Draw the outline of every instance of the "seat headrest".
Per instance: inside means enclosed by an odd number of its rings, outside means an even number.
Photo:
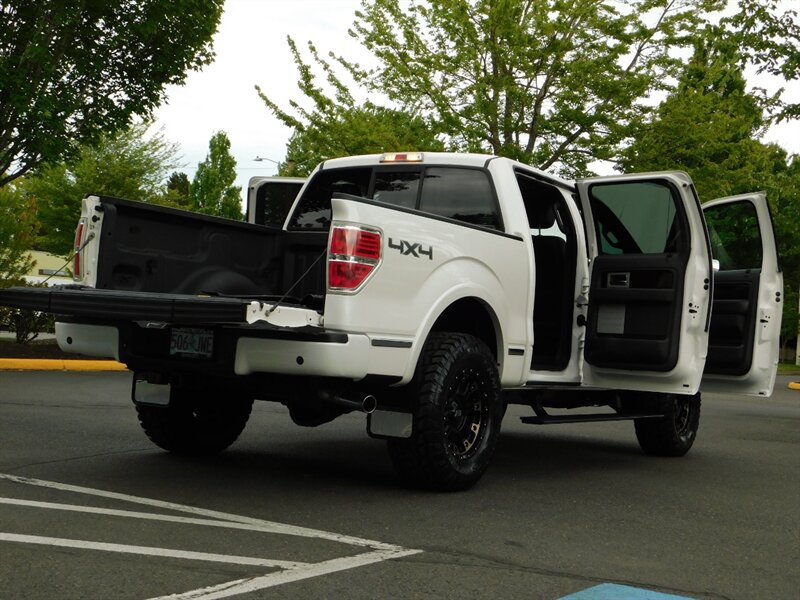
[[[529,224],[530,228],[537,229],[548,229],[552,227],[556,220],[556,215],[554,207],[551,203],[541,202],[543,203],[532,203],[527,206]]]

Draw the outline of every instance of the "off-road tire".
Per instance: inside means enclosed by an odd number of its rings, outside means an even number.
[[[486,471],[496,446],[501,426],[503,407],[499,378],[494,357],[483,342],[467,333],[431,333],[424,347],[409,391],[413,396],[413,432],[410,439],[388,439],[389,455],[397,472],[411,485],[439,491],[456,491],[471,488]]]
[[[665,416],[659,418],[637,419],[634,422],[637,439],[645,453],[656,456],[667,456],[676,457],[685,455],[692,446],[695,440],[699,425],[701,400],[699,392],[693,396],[673,394],[659,394],[656,400],[656,409]]]
[[[242,432],[249,418],[253,402],[251,398],[235,395],[227,397],[222,391],[206,392],[176,387],[172,389],[169,406],[157,406],[141,404],[135,404],[140,425],[150,440],[163,449],[174,453],[192,455],[206,455],[218,453],[230,446]]]

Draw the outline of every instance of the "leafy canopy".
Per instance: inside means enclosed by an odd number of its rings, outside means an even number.
[[[0,181],[0,187],[44,162],[64,160],[76,154],[80,145],[95,143],[103,133],[110,134],[129,126],[134,115],[145,116],[164,99],[166,85],[183,83],[187,70],[197,70],[212,60],[211,40],[221,16],[224,0],[121,0],[111,2],[104,0],[0,0]]]
[[[232,185],[236,178],[236,162],[230,151],[231,145],[227,134],[221,131],[213,135],[209,142],[209,152],[205,160],[198,164],[198,168],[189,188],[189,201],[191,210],[206,214],[241,220],[242,216],[241,203],[241,187]]]
[[[625,3],[576,0],[456,0],[438,1],[364,0],[350,33],[377,59],[377,66],[368,70],[338,57],[339,62],[370,91],[385,93],[390,99],[405,106],[414,106],[437,124],[455,150],[491,152],[571,175],[586,171],[591,160],[612,158],[632,123],[639,122],[646,110],[640,101],[663,86],[677,64],[669,52],[684,45],[701,23],[699,14],[721,7],[721,0],[683,0],[679,1],[635,0]]]
[[[727,6],[724,0],[364,0],[349,33],[371,53],[371,66],[362,66],[332,52],[326,61],[310,41],[311,63],[302,61],[293,40],[288,40],[298,68],[300,92],[312,103],[310,110],[296,99],[284,110],[259,91],[270,110],[300,137],[315,137],[306,130],[322,132],[329,123],[343,123],[354,106],[352,87],[345,84],[335,71],[342,68],[362,90],[374,97],[380,97],[425,123],[430,135],[442,140],[450,150],[489,152],[519,160],[572,177],[588,173],[591,161],[617,160],[639,126],[649,119],[654,107],[652,98],[673,88],[683,65],[679,51],[688,49],[709,25],[709,16]],[[778,0],[738,0],[738,10],[721,20],[715,33],[739,47],[738,65],[753,65],[760,71],[795,80],[800,73],[797,16],[795,10],[780,12]],[[796,113],[799,105],[785,104],[780,91],[770,96],[761,91],[756,98],[770,119],[785,119]],[[324,75],[324,86],[316,82],[314,67]],[[348,135],[349,131],[331,130],[331,134]]]
[[[38,249],[61,255],[69,254],[74,241],[74,231],[81,213],[81,199],[88,193],[159,203],[163,203],[162,183],[169,172],[177,166],[178,147],[167,141],[159,131],[152,135],[147,134],[148,124],[142,122],[114,135],[103,135],[95,145],[81,145],[74,160],[43,166],[24,178],[20,186],[29,197],[35,199],[38,210],[38,234],[35,245]]]
[[[306,175],[321,161],[335,157],[402,150],[441,151],[446,147],[437,137],[434,127],[426,120],[407,111],[379,106],[369,101],[358,105],[349,88],[337,75],[329,62],[321,58],[312,42],[308,46],[313,61],[323,70],[328,89],[332,90],[334,98],[329,98],[325,90],[317,81],[311,65],[304,61],[293,39],[289,36],[288,43],[300,76],[297,86],[312,103],[312,108],[306,109],[296,102],[290,103],[296,114],[285,111],[272,102],[259,85],[256,90],[269,109],[286,125],[295,130],[287,146],[286,161],[279,166],[279,175]]]

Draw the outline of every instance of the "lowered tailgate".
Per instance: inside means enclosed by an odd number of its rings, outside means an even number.
[[[192,324],[196,323],[247,322],[248,307],[252,304],[250,299],[144,292],[105,290],[76,286],[51,288],[36,288],[16,287],[0,290],[0,305],[16,308],[28,309],[80,318],[112,320],[142,320]]]

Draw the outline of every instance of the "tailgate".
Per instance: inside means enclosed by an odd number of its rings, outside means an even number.
[[[247,309],[253,301],[245,299],[208,296],[110,290],[101,290],[79,286],[57,287],[50,288],[36,288],[16,287],[0,290],[0,305],[82,318],[135,321],[140,320],[190,324],[205,323],[230,323],[247,322]]]

